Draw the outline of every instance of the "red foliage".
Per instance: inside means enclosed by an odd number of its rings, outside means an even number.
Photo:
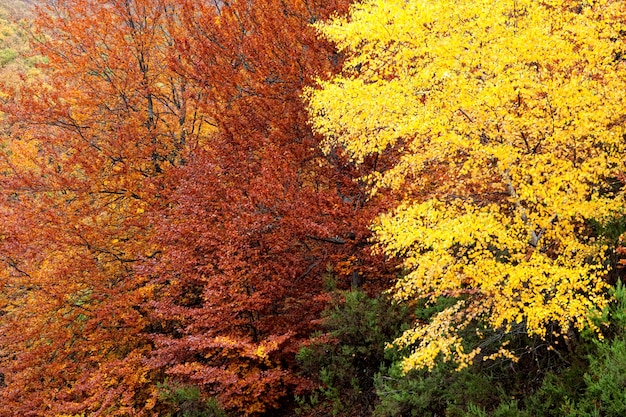
[[[177,71],[202,87],[202,112],[210,115],[218,131],[213,138],[186,154],[187,163],[172,173],[172,201],[157,218],[159,243],[166,252],[154,271],[161,296],[155,303],[155,366],[167,368],[170,375],[201,386],[218,396],[223,405],[251,415],[276,407],[284,395],[304,387],[306,382],[294,375],[293,357],[303,340],[308,337],[325,303],[324,275],[328,266],[351,258],[355,267],[341,278],[343,287],[364,279],[375,285],[383,272],[367,250],[368,227],[372,212],[360,187],[352,180],[358,173],[337,155],[324,156],[307,124],[307,116],[300,96],[303,86],[313,82],[313,76],[337,70],[340,59],[330,46],[318,40],[310,23],[346,9],[349,1],[299,1],[271,0],[260,3],[241,0],[219,8],[187,2],[183,16],[185,31],[177,42],[180,57],[176,62]],[[247,355],[259,346],[269,346],[277,339],[281,343],[264,356]],[[371,273],[366,278],[357,274],[366,271]],[[222,339],[235,344],[224,346]]]
[[[376,209],[352,179],[360,174],[338,155],[323,156],[310,130],[300,94],[316,75],[337,70],[341,60],[329,45],[317,39],[310,23],[347,10],[349,0],[281,0],[214,2],[175,0],[53,0],[37,17],[34,51],[48,57],[38,81],[3,87],[8,98],[0,108],[6,115],[7,129],[1,154],[0,259],[3,263],[0,327],[0,416],[51,416],[62,413],[85,413],[91,415],[151,415],[160,413],[157,384],[167,377],[199,386],[206,395],[217,395],[223,406],[251,416],[279,407],[287,395],[308,385],[293,369],[294,354],[313,329],[326,300],[324,276],[329,265],[339,271],[340,287],[363,283],[377,289],[386,277],[379,261],[368,253],[368,225]]]

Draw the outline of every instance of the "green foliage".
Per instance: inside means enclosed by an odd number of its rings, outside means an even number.
[[[318,388],[305,399],[299,399],[303,408],[324,408],[333,415],[363,415],[370,412],[376,400],[373,384],[375,374],[385,362],[385,347],[388,341],[393,339],[402,330],[403,324],[407,322],[408,312],[406,308],[390,302],[386,297],[371,298],[361,291],[342,292],[343,299],[336,299],[334,304],[323,313],[323,325],[326,332],[312,339],[311,343],[299,351],[297,358],[304,372],[318,381]]]
[[[584,376],[585,387],[580,396],[569,401],[565,401],[561,409],[563,415],[570,417],[591,417],[595,416],[616,417],[626,415],[626,367],[626,290],[621,282],[618,283],[613,292],[615,300],[605,312],[603,319],[610,324],[608,333],[611,335],[611,339],[600,341],[593,341],[594,349],[589,355],[589,367]]]
[[[614,300],[615,300],[608,310],[609,312],[609,323],[613,325],[617,329],[617,333],[623,338],[626,338],[626,288],[620,280],[617,284],[613,291]]]
[[[584,371],[586,368],[586,364],[579,364],[580,366],[574,366],[566,368],[560,372],[550,372],[545,376],[541,385],[533,394],[527,398],[525,404],[527,409],[533,416],[554,417],[563,417],[563,408],[570,398],[575,398],[582,387]]]
[[[566,349],[562,338],[558,338],[560,350],[545,347],[538,339],[522,334],[500,338],[500,343],[507,341],[513,351],[522,352],[518,363],[501,360],[480,362],[458,371],[450,364],[440,362],[431,371],[414,370],[404,374],[400,362],[403,352],[389,349],[387,355],[394,363],[374,376],[379,401],[373,414],[378,417],[442,415],[448,417],[614,417],[626,415],[626,290],[620,282],[613,291],[615,299],[597,320],[598,327],[602,322],[605,327],[607,338],[600,342],[592,331],[584,333]],[[446,305],[449,300],[440,300],[440,305],[419,308],[415,315],[427,319]],[[468,328],[461,336],[469,338],[472,328]],[[497,349],[497,343],[491,349]]]
[[[15,59],[18,55],[18,52],[13,49],[10,48],[0,49],[0,66],[4,66],[11,62],[15,60]]]
[[[161,401],[169,406],[170,410],[166,417],[227,417],[227,415],[221,408],[215,399],[203,399],[197,387],[186,385],[177,385],[166,381],[161,387]]]
[[[599,346],[598,355],[591,358],[590,371],[585,377],[587,388],[586,395],[582,402],[585,412],[576,415],[593,416],[597,410],[602,416],[626,416],[626,372],[626,340],[620,339],[612,343]]]
[[[492,413],[489,413],[483,408],[473,404],[470,404],[466,412],[462,414],[462,417],[486,417],[490,416],[497,417],[530,417],[532,416],[525,411],[519,410],[517,400],[512,401],[500,404]]]
[[[497,400],[497,392],[494,392],[493,383],[488,375],[476,372],[470,367],[458,372],[449,364],[442,364],[436,367],[431,371],[420,370],[404,375],[400,363],[395,363],[388,370],[377,375],[376,380],[377,392],[380,398],[380,403],[376,408],[374,415],[378,417],[438,415],[443,413],[447,415],[462,416],[468,404],[476,404],[487,405]]]

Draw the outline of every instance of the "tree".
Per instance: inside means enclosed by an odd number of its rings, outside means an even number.
[[[352,181],[354,169],[341,155],[323,156],[307,122],[307,115],[300,97],[303,88],[317,72],[335,71],[342,60],[328,43],[318,40],[310,23],[346,9],[348,1],[239,1],[221,5],[188,2],[181,15],[185,29],[176,40],[178,51],[177,72],[202,87],[202,113],[209,116],[217,131],[210,141],[185,153],[186,163],[170,175],[171,199],[156,216],[158,246],[164,249],[152,272],[158,296],[154,306],[154,366],[166,368],[168,375],[181,383],[201,386],[204,393],[216,395],[225,408],[253,416],[283,405],[289,394],[311,385],[294,372],[295,355],[301,343],[306,341],[328,299],[322,279],[328,267],[341,272],[342,288],[364,281],[365,288],[377,288],[388,276],[377,257],[370,256],[367,225],[377,205],[365,202],[362,186]]]
[[[480,346],[465,346],[457,332],[477,320],[504,333],[521,324],[529,334],[545,336],[549,328],[571,338],[575,330],[590,325],[589,312],[606,306],[607,247],[596,241],[592,225],[623,215],[623,185],[618,179],[624,168],[624,95],[626,68],[624,60],[624,3],[608,0],[592,2],[570,1],[382,1],[370,0],[354,6],[348,16],[316,25],[322,34],[348,56],[342,75],[320,82],[320,88],[306,92],[314,129],[325,136],[327,147],[340,146],[358,163],[370,155],[395,155],[395,166],[370,173],[373,193],[387,187],[402,196],[402,201],[390,212],[378,218],[373,227],[381,249],[387,255],[401,258],[406,272],[393,289],[397,299],[407,301],[451,296],[458,301],[426,323],[418,323],[394,342],[398,346],[412,347],[403,368],[433,367],[438,358],[457,360],[462,366],[480,357]]]
[[[313,329],[328,299],[323,281],[327,268],[338,274],[343,290],[353,285],[376,291],[388,276],[380,257],[370,254],[368,225],[378,206],[352,178],[359,175],[340,153],[325,157],[317,146],[320,138],[311,132],[301,98],[302,88],[318,72],[338,71],[342,60],[329,43],[318,39],[309,23],[347,9],[348,1],[263,1],[203,2],[179,0],[59,0],[42,4],[32,30],[32,51],[45,57],[39,68],[42,77],[4,86],[0,109],[6,116],[0,166],[3,177],[0,196],[0,258],[2,262],[0,304],[0,370],[4,382],[0,389],[0,415],[144,415],[172,413],[176,403],[158,396],[165,380],[193,391],[195,405],[216,394],[222,406],[245,415],[257,415],[282,405],[292,392],[312,385],[294,371],[295,353]]]
[[[54,415],[58,413],[86,413],[114,415],[140,415],[154,408],[158,393],[154,380],[160,375],[145,362],[152,343],[141,333],[149,323],[142,307],[151,294],[147,276],[137,272],[137,264],[158,252],[149,239],[153,229],[146,215],[160,203],[164,172],[179,163],[182,148],[202,136],[204,131],[196,112],[192,86],[168,68],[173,36],[176,30],[175,2],[134,0],[60,0],[43,4],[34,22],[32,50],[46,57],[39,78],[5,86],[2,107],[7,125],[2,150],[1,220],[0,259],[3,263],[0,331],[2,386],[0,390],[0,415]]]

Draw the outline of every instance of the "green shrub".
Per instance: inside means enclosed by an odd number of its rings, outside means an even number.
[[[614,290],[615,301],[596,320],[603,327],[606,339],[600,342],[595,331],[586,331],[567,342],[562,338],[552,340],[551,348],[542,340],[528,337],[521,326],[512,332],[487,334],[480,341],[476,337],[476,330],[485,331],[479,322],[469,326],[462,337],[470,343],[482,343],[484,355],[488,355],[504,343],[519,355],[519,362],[515,363],[505,359],[482,361],[460,371],[452,364],[441,363],[432,370],[414,370],[405,375],[401,368],[401,359],[407,352],[383,348],[399,334],[409,317],[406,311],[382,298],[373,299],[360,292],[343,293],[344,299],[327,310],[323,320],[325,331],[299,352],[298,359],[306,374],[315,378],[320,386],[306,398],[300,398],[300,404],[317,415],[394,417],[427,416],[464,417],[611,417],[626,416],[626,289],[619,283]],[[410,316],[414,320],[427,320],[454,300],[443,298],[433,305],[419,304]]]
[[[408,321],[407,309],[392,303],[387,297],[370,298],[363,291],[356,290],[340,293],[332,306],[323,313],[323,326],[325,331],[312,339],[310,344],[299,351],[297,358],[304,374],[318,383],[318,388],[306,398],[300,398],[300,404],[304,408],[326,409],[331,415],[364,415],[371,412],[377,399],[374,388],[374,377],[385,361],[385,345],[399,334],[404,323]]]
[[[403,375],[398,363],[394,363],[390,368],[379,373],[376,377],[376,386],[380,401],[375,410],[374,415],[378,417],[443,415],[453,417],[464,417],[474,409],[489,408],[500,401],[501,392],[496,381],[487,373],[479,372],[476,367],[469,367],[459,371],[451,364],[440,364],[430,371],[426,370],[416,371]]]
[[[581,395],[565,403],[563,407],[563,414],[572,417],[590,417],[594,416],[613,417],[621,417],[626,415],[626,290],[621,282],[618,282],[613,293],[615,300],[604,314],[603,321],[610,323],[609,329],[610,339],[594,341],[594,350],[588,354],[589,368],[584,376],[585,388]]]
[[[227,415],[221,408],[215,399],[210,398],[206,399],[202,398],[200,391],[197,387],[189,385],[180,385],[171,383],[167,381],[160,386],[161,390],[160,400],[170,408],[170,410],[166,417],[227,417]]]

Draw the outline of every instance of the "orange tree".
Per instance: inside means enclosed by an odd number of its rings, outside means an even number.
[[[152,346],[140,333],[147,321],[139,306],[151,295],[143,277],[133,270],[140,258],[153,256],[155,251],[148,239],[152,230],[146,216],[162,195],[160,181],[166,171],[179,162],[181,149],[199,136],[201,127],[188,83],[168,68],[176,20],[171,17],[176,7],[175,2],[139,0],[123,1],[61,0],[44,4],[36,17],[32,46],[34,53],[47,57],[39,78],[4,87],[3,107],[5,126],[2,148],[1,227],[0,258],[3,262],[0,331],[2,351],[0,366],[4,381],[0,393],[0,415],[53,415],[57,413],[106,413],[110,415],[133,415],[151,409],[156,400],[156,389],[149,384],[151,373],[143,358]]]

